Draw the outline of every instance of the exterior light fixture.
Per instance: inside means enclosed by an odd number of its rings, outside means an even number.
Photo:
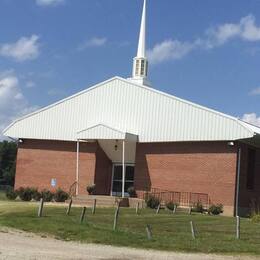
[[[228,146],[234,146],[234,142],[228,142]]]
[[[118,149],[118,140],[116,140],[116,143],[114,147],[115,151],[119,150]]]

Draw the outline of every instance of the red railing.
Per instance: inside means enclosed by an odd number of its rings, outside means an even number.
[[[162,203],[171,202],[177,203],[179,206],[188,207],[192,206],[199,202],[205,207],[208,207],[210,204],[210,200],[208,194],[204,193],[184,192],[179,192],[164,190],[156,188],[151,188],[151,190],[149,191],[138,191],[137,194],[139,198],[146,199],[148,195],[149,196],[153,196],[159,199]]]

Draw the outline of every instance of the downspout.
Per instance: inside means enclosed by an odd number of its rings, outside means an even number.
[[[76,195],[79,195],[79,140],[77,140],[77,152],[76,167]]]
[[[237,175],[236,192],[236,197],[235,208],[236,216],[239,216],[239,196],[240,184],[240,180],[241,164],[241,147],[239,147],[238,150],[238,156],[237,171]]]

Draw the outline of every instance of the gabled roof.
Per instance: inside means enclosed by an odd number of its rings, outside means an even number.
[[[238,119],[193,103],[145,86],[139,85],[119,77],[115,77],[108,80],[28,115],[15,121],[4,130],[4,135],[14,138],[47,139],[52,140],[76,140],[80,131],[99,125],[101,121],[104,125],[124,133],[133,133],[138,136],[140,142],[156,142],[187,141],[234,140],[251,138],[256,134],[260,134],[260,128],[248,124]]]

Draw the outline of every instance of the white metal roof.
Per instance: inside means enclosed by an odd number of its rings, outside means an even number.
[[[115,77],[85,90],[65,99],[37,111],[15,121],[4,130],[4,135],[14,138],[47,139],[50,140],[65,140],[72,141],[77,139],[80,131],[102,124],[123,133],[131,133],[138,136],[139,142],[196,141],[225,140],[233,140],[251,138],[256,134],[260,134],[260,128],[254,127],[235,118],[156,90],[145,86],[139,85],[119,77]],[[104,138],[111,139],[111,134],[106,127],[99,127],[97,128],[100,137]]]

